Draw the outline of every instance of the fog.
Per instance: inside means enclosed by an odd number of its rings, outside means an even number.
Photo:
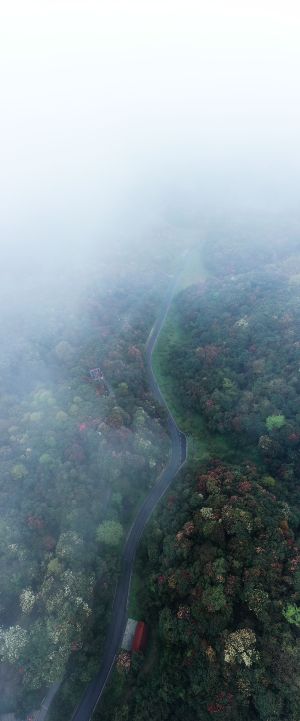
[[[106,268],[111,275],[152,244],[159,251],[164,245],[165,230],[174,237],[175,254],[179,237],[187,245],[189,232],[203,239],[208,227],[213,234],[229,222],[229,228],[242,221],[241,242],[251,243],[251,226],[263,235],[267,225],[270,242],[274,232],[287,235],[298,226],[298,204],[300,173],[299,152],[299,11],[296,4],[254,0],[249,7],[236,1],[186,2],[83,1],[13,1],[2,5],[0,28],[0,76],[1,98],[0,139],[0,189],[1,193],[0,234],[1,253],[0,282],[1,315],[4,322],[2,344],[8,342],[7,323],[12,331],[11,315],[17,316],[16,327],[34,313],[47,319],[49,304],[60,305],[62,313],[82,299],[86,286]]]
[[[98,1],[23,2],[14,0],[2,6],[0,38],[1,76],[1,242],[9,254],[27,256],[42,252],[58,260],[76,248],[87,250],[88,245],[105,244],[108,233],[126,233],[160,220],[170,222],[174,204],[187,216],[192,208],[213,213],[226,209],[234,213],[241,210],[291,211],[297,206],[299,181],[299,10],[296,3],[265,0],[248,4],[232,1],[192,2]]]
[[[98,666],[119,571],[120,550],[142,504],[159,485],[170,457],[169,484],[186,461],[185,433],[189,434],[192,463],[226,454],[217,441],[228,432],[260,441],[259,450],[270,452],[267,487],[277,484],[273,477],[293,478],[294,444],[300,442],[297,315],[300,306],[299,205],[300,171],[300,14],[297,2],[272,0],[47,0],[11,0],[0,9],[0,259],[0,441],[0,541],[0,713],[15,711],[19,718],[39,707],[47,688],[63,677],[73,652],[80,652],[77,671],[62,693],[66,705],[56,718],[70,718],[74,683],[83,689]],[[180,435],[157,387],[170,397],[183,428]],[[271,434],[284,428],[279,452]],[[276,453],[282,466],[272,469]],[[277,527],[288,533],[287,520]],[[221,372],[213,373],[217,357]],[[295,668],[292,656],[286,668]]]
[[[161,228],[192,229],[200,235],[208,224],[246,217],[246,225],[261,219],[285,227],[298,221],[299,169],[299,10],[295,2],[253,1],[250,7],[235,1],[185,2],[84,1],[13,1],[2,6],[0,28],[1,117],[0,122],[0,176],[1,204],[0,221],[2,310],[36,305],[48,294],[57,295],[58,288],[76,296],[96,265],[111,258],[110,267],[119,265],[112,249],[146,247],[150,238],[159,245]]]

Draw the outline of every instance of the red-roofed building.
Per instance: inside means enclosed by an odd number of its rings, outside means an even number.
[[[148,632],[148,628],[144,622],[140,621],[137,625],[134,636],[132,646],[132,652],[144,652],[147,644]]]

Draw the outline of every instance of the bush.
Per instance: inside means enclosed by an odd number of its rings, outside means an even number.
[[[266,422],[266,426],[268,431],[271,431],[275,429],[279,429],[283,427],[285,424],[285,416],[281,414],[277,414],[279,415],[272,415],[267,417]]]

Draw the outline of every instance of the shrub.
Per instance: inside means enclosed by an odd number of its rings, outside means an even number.
[[[279,429],[285,425],[285,416],[281,414],[277,414],[279,415],[272,415],[267,417],[266,422],[266,426],[269,432],[275,429]]]

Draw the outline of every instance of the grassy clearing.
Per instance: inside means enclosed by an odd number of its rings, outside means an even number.
[[[132,577],[130,591],[128,607],[128,616],[137,620],[141,620],[141,613],[139,603],[140,592],[141,592],[143,586],[143,582],[139,575],[135,572]]]
[[[173,305],[169,312],[155,349],[153,355],[153,368],[161,391],[165,398],[172,413],[176,419],[180,427],[188,433],[186,411],[182,409],[177,397],[172,378],[167,369],[168,359],[172,354],[172,348],[185,343],[187,339],[180,327],[179,320],[177,316],[176,310]],[[195,283],[198,283],[205,280],[207,276],[207,272],[204,265],[202,255],[201,248],[196,248],[189,251],[185,259],[178,283],[178,292]],[[202,435],[203,429],[203,422],[200,416],[194,413],[193,423],[196,427],[200,425],[199,432],[195,435]]]
[[[193,460],[198,462],[210,457],[210,440],[209,435],[205,427],[205,423],[201,415],[191,411],[187,412],[180,404],[172,378],[167,369],[170,357],[172,357],[172,348],[178,347],[178,345],[186,343],[186,338],[180,328],[177,315],[175,310],[171,309],[154,352],[153,357],[153,368],[162,393],[180,429],[185,432],[188,438],[188,454],[189,460]]]
[[[153,354],[153,369],[161,391],[166,400],[171,411],[178,421],[180,416],[180,406],[177,399],[171,375],[165,372],[167,364],[167,359],[172,348],[180,345],[183,341],[183,337],[180,331],[179,324],[177,320],[176,314],[174,310],[170,311]],[[183,423],[183,416],[181,420]]]

